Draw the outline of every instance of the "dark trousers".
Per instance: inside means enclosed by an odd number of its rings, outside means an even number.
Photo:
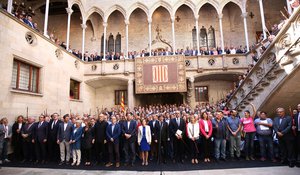
[[[297,151],[296,158],[298,163],[300,163],[300,131],[297,132],[296,141],[296,153]]]
[[[114,144],[114,143],[110,141],[107,143],[108,145],[109,159],[110,160],[108,161],[112,163],[114,159],[115,156],[115,162],[118,163],[120,162],[120,157],[119,148],[119,144]]]
[[[102,143],[97,142],[95,143],[96,159],[98,163],[103,162],[105,162],[104,158],[105,156],[104,157],[105,150],[105,146],[104,142]]]
[[[18,160],[22,160],[20,159],[24,158],[23,147],[22,149],[23,141],[21,138],[18,138],[14,144],[13,147],[13,151],[14,151],[13,155],[14,159]]]
[[[92,148],[85,149],[84,147],[83,152],[83,160],[87,162],[91,162]]]
[[[151,149],[150,153],[151,151],[151,155],[153,159],[156,158],[157,158],[158,152],[158,144],[153,141],[152,140],[151,146],[150,144]]]
[[[47,144],[43,142],[36,141],[35,146],[36,155],[36,159],[39,161],[45,161],[46,159],[47,154],[46,151]]]
[[[190,140],[190,144],[191,154],[192,159],[197,159],[198,157],[199,150],[198,147],[198,143],[196,139],[196,141]]]
[[[135,149],[135,142],[130,142],[126,140],[124,142],[124,149],[125,159],[125,163],[129,163],[131,160],[131,163],[134,163],[135,161],[136,152]]]
[[[294,155],[294,150],[293,139],[289,139],[283,136],[284,137],[282,137],[278,139],[279,143],[279,147],[281,152],[281,160],[285,161],[286,160],[290,161],[288,162],[293,162],[295,159]]]
[[[204,145],[204,158],[209,158],[211,154],[210,152],[211,148],[211,138],[207,139],[204,137],[202,137],[202,141]]]
[[[256,132],[249,132],[245,134],[245,155],[246,157],[250,156],[254,156],[254,139]]]
[[[47,148],[48,152],[48,159],[51,161],[58,161],[60,160],[60,156],[59,152],[60,154],[59,144],[57,144],[57,140],[53,139],[49,139],[47,142],[48,150]]]
[[[1,155],[1,160],[4,160],[8,158],[7,156],[8,152],[8,145],[9,139],[7,138],[6,137],[3,141],[2,155],[1,153],[0,157]]]
[[[34,145],[31,141],[31,140],[29,141],[25,141],[24,140],[23,145],[24,159],[28,161],[33,161],[35,159],[34,146]]]
[[[158,143],[158,162],[166,161],[168,152],[167,151],[167,141],[161,141],[161,143]]]
[[[174,160],[175,158],[180,161],[183,160],[184,160],[184,144],[182,139],[173,138],[174,154],[175,154],[174,156]]]
[[[260,153],[262,158],[266,158],[267,156],[266,151],[266,147],[268,151],[268,155],[270,159],[274,159],[273,142],[273,140],[272,135],[260,135],[258,136],[260,148]]]

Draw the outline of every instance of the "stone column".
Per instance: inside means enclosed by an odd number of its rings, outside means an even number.
[[[66,50],[69,50],[70,40],[69,42],[70,38],[70,28],[71,16],[73,12],[74,11],[70,8],[66,8],[66,10],[68,14],[67,29],[67,33],[66,46]]]
[[[82,60],[84,61],[85,47],[85,30],[87,27],[85,23],[85,22],[81,24],[82,30]]]
[[[266,31],[265,19],[264,10],[263,4],[262,0],[258,0],[259,2],[260,12],[261,16],[261,20],[263,33],[264,39],[266,39],[267,38]]]
[[[197,55],[200,55],[200,51],[199,46],[200,48],[199,43],[199,24],[198,23],[199,15],[198,15],[196,16],[195,17],[195,21],[196,29],[196,33],[197,47]]]
[[[49,8],[49,1],[51,0],[46,0],[45,16],[44,23],[44,36],[49,36],[47,34],[48,22]]]
[[[128,86],[127,91],[128,95],[127,93],[128,97],[128,108],[131,110],[133,110],[134,106],[134,95],[133,80],[131,79],[129,80],[128,81]]]
[[[190,77],[192,78],[189,78],[189,84],[190,82],[189,90],[191,94],[190,99],[190,104],[189,104],[191,108],[194,108],[196,106],[195,91],[194,79],[195,81],[194,77]]]
[[[106,34],[107,24],[108,26],[107,22],[103,22],[104,31],[103,34],[104,32],[103,37],[104,35],[103,40],[103,59],[101,60],[106,60]]]
[[[220,32],[221,46],[222,51],[224,54],[224,44],[223,29],[222,22],[223,14],[218,14],[219,22]]]
[[[7,12],[11,14],[12,12],[12,11],[13,5],[12,7],[13,3],[13,0],[8,0],[7,7]]]
[[[249,41],[248,37],[247,22],[247,18],[248,14],[246,11],[244,14],[243,12],[241,16],[243,17],[244,26],[245,38],[245,39],[247,51],[249,51]]]
[[[126,58],[124,59],[128,59],[129,45],[129,40],[128,36],[129,38],[128,30],[129,20],[125,20],[125,28],[126,32],[125,30],[126,40],[126,48],[125,53],[126,51],[125,56]]]
[[[152,53],[151,54],[152,48],[152,18],[148,18],[148,29],[149,37],[148,35],[149,39],[149,56],[153,56],[151,55]]]
[[[173,55],[175,55],[176,49],[175,33],[175,27],[174,20],[175,22],[175,17],[173,17],[175,16],[171,17],[172,29],[172,42],[173,40],[172,44],[173,50]]]

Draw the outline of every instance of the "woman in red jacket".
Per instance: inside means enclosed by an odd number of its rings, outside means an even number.
[[[201,118],[199,122],[201,134],[202,136],[202,140],[204,144],[204,162],[210,162],[210,158],[209,160],[210,154],[210,147],[212,132],[213,128],[212,127],[212,123],[208,116],[207,112],[203,112],[201,116]]]

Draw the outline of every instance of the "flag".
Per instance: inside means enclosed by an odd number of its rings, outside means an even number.
[[[125,111],[124,99],[124,95],[122,91],[121,96],[121,108],[124,113]]]

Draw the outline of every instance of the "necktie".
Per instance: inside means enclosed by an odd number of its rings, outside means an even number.
[[[55,122],[53,120],[51,127],[52,130]]]
[[[160,129],[162,129],[162,122],[160,122]]]
[[[192,135],[194,138],[194,124],[192,124]]]
[[[40,127],[42,123],[40,122],[38,126],[38,129]]]

